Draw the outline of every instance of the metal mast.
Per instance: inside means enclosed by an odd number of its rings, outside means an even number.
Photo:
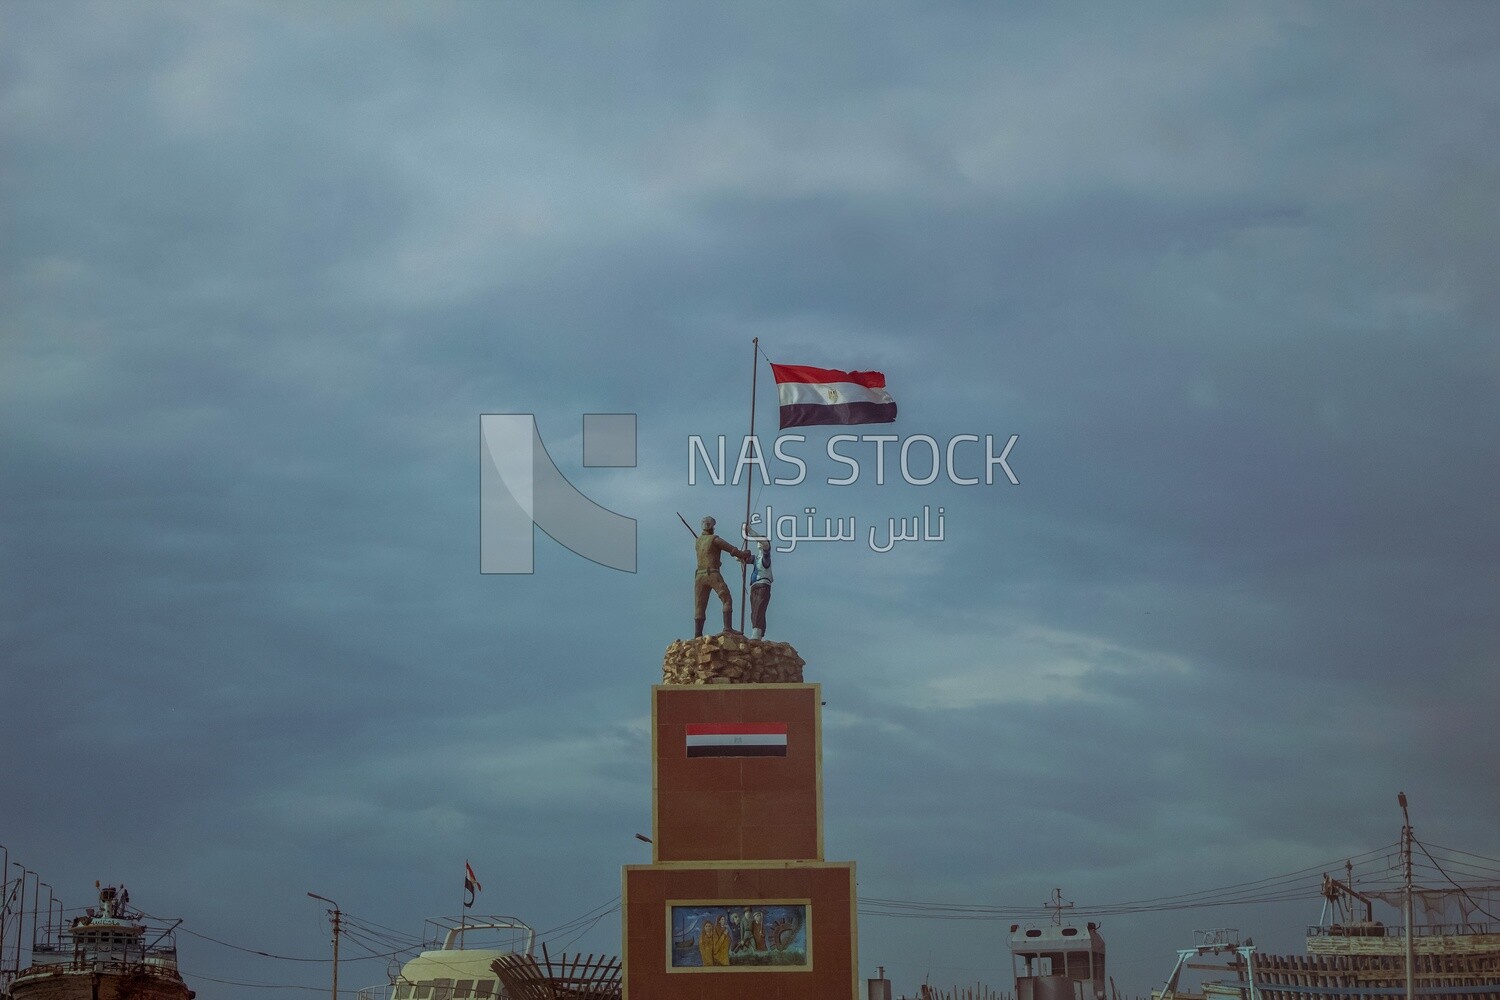
[[[1407,799],[1404,792],[1398,792],[1398,800],[1403,813],[1403,824],[1401,840],[1401,855],[1403,871],[1403,912],[1405,927],[1406,1000],[1413,1000],[1414,994],[1413,892],[1412,861],[1411,845],[1414,836],[1409,818]]]
[[[755,433],[755,402],[758,372],[758,336],[752,339],[752,385],[749,430],[749,436],[758,457],[762,457],[758,441],[754,441]],[[749,546],[751,494],[751,476],[746,476],[746,496],[745,513],[741,541]],[[742,634],[745,630],[747,565],[741,562],[740,612],[739,625]]]

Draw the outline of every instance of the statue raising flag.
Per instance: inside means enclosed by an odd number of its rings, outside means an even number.
[[[465,866],[464,888],[468,895],[468,899],[464,901],[463,906],[468,909],[474,905],[476,893],[482,889],[472,868],[466,859]]]
[[[758,337],[752,339],[752,376],[748,440],[754,440],[759,359],[766,358],[777,386],[780,428],[823,425],[841,426],[895,422],[898,411],[896,402],[887,389],[884,372],[832,369],[811,366],[775,364],[760,350]],[[719,593],[725,616],[725,632],[744,632],[746,573],[742,566],[740,629],[731,629],[730,619],[732,604],[719,571],[719,550],[728,551],[746,565],[757,560],[746,550],[739,550],[715,538],[711,518],[707,518],[704,531],[698,534],[698,566],[695,581],[695,637],[702,637],[708,590]],[[753,638],[764,637],[764,612],[770,596],[771,575],[768,551],[756,576],[758,612]],[[740,530],[747,542],[753,541],[750,508],[753,477],[746,477],[745,517]]]

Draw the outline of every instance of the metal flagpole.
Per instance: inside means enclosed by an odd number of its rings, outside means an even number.
[[[752,387],[749,436],[752,441],[755,435],[755,408],[758,371],[758,337],[752,339]],[[742,540],[748,551],[750,527],[752,477],[747,474],[746,481],[746,494],[745,513],[742,532]],[[744,633],[746,606],[746,581],[748,566],[741,561],[740,622],[740,632]],[[756,447],[759,455],[758,441]]]

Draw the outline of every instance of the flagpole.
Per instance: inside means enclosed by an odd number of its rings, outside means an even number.
[[[754,439],[756,393],[758,372],[758,336],[752,339],[752,385],[749,436]],[[742,540],[749,548],[750,519],[752,476],[746,475],[746,491],[745,514],[742,533]],[[740,632],[744,633],[746,605],[746,585],[747,565],[741,562],[740,618]],[[756,447],[759,455],[758,441]]]

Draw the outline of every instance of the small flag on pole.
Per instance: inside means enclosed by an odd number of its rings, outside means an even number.
[[[465,866],[464,889],[469,894],[469,898],[462,904],[466,908],[472,907],[475,901],[475,894],[483,888],[479,882],[471,866],[466,859]]]
[[[805,366],[771,364],[778,390],[781,428],[812,425],[844,425],[894,422],[897,414],[896,403],[885,387],[885,374],[875,371],[845,371]]]

